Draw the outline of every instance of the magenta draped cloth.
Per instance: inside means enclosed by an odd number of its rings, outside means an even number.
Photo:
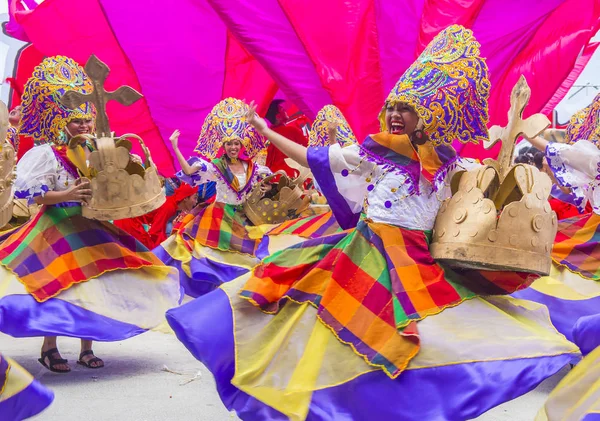
[[[192,153],[205,116],[221,98],[231,96],[257,101],[262,112],[279,90],[311,119],[323,105],[333,103],[341,109],[359,138],[378,131],[376,117],[388,92],[399,77],[438,32],[454,22],[471,28],[482,45],[482,53],[487,59],[491,74],[490,124],[506,125],[510,91],[522,73],[533,91],[526,115],[538,112],[549,113],[572,85],[596,47],[589,41],[600,27],[600,0],[301,0],[182,0],[175,2],[151,0],[48,0],[33,8],[30,0],[10,0],[11,18],[7,30],[12,36],[31,41],[44,55],[64,54],[83,64],[92,52],[110,66],[109,88],[127,83],[144,93],[144,100],[129,108],[111,103],[109,110],[113,129],[118,132],[133,132],[142,136],[152,151],[154,160],[165,175],[172,174],[175,168],[168,141],[169,134],[176,128],[182,131],[181,144],[184,154]],[[466,145],[462,154],[481,158],[495,155],[498,150],[484,151],[480,145]]]

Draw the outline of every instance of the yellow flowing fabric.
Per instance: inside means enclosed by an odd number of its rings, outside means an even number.
[[[587,414],[600,414],[600,347],[594,350],[587,356],[561,381],[550,395],[547,401],[536,417],[536,421],[576,421],[583,420]]]
[[[235,342],[235,373],[232,382],[235,386],[284,414],[294,421],[306,419],[313,392],[345,383],[359,376],[378,369],[369,365],[347,345],[342,343],[317,319],[317,310],[309,304],[287,303],[277,315],[265,314],[237,295],[240,289],[251,275],[247,274],[221,287],[229,297],[233,315]],[[506,296],[485,298],[475,298],[418,323],[422,339],[420,353],[411,361],[407,371],[459,364],[551,356],[571,353],[578,354],[578,349],[555,330],[550,321],[546,307],[535,303]]]

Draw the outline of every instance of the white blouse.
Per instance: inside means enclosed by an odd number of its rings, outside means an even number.
[[[329,162],[337,189],[348,205],[354,213],[365,212],[367,217],[375,222],[385,223],[409,229],[426,230],[433,229],[436,217],[442,201],[451,195],[449,183],[453,175],[460,170],[473,168],[479,165],[472,160],[458,158],[447,169],[436,182],[436,190],[426,178],[420,175],[418,187],[413,186],[409,176],[393,167],[386,168],[364,159],[357,144],[343,148],[338,145],[334,145],[329,148]]]
[[[271,170],[267,167],[261,165],[255,164],[255,170],[248,181],[246,174],[233,174],[239,181],[240,188],[238,192],[233,188],[222,173],[213,163],[197,157],[193,157],[191,163],[191,165],[194,170],[193,174],[189,176],[180,171],[177,176],[187,183],[193,186],[197,186],[212,181],[216,182],[216,202],[224,203],[234,205],[239,205],[243,203],[246,197],[260,178],[263,178],[272,174]],[[247,171],[248,164],[244,162],[244,167]]]
[[[19,161],[16,168],[17,177],[15,181],[15,197],[19,199],[27,199],[29,204],[33,204],[35,196],[43,196],[49,191],[63,191],[72,187],[75,183],[78,177],[73,171],[68,171],[65,164],[55,154],[51,146],[46,144],[34,147],[25,154]]]
[[[581,210],[585,209],[587,202],[589,201],[595,214],[600,214],[600,151],[595,144],[587,140],[580,140],[573,144],[553,143],[549,143],[546,149],[546,157],[549,165],[558,183],[571,189],[576,206]]]

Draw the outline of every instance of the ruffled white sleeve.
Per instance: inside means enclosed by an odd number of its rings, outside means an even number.
[[[573,144],[549,143],[546,149],[546,156],[548,164],[554,175],[558,183],[565,187],[570,188],[574,197],[576,206],[583,212],[588,201],[590,201],[595,213],[600,213],[600,151],[596,145],[586,140],[581,140]]]
[[[455,175],[463,171],[469,171],[483,165],[480,162],[476,160],[468,158],[457,157],[449,163],[438,170],[434,177],[433,186],[439,200],[444,200],[452,196],[451,187],[452,180]]]
[[[256,164],[257,169],[256,170],[260,178],[264,178],[269,176],[273,174],[271,170],[271,169],[266,166],[260,165],[261,164]]]
[[[356,225],[364,204],[366,194],[373,184],[376,176],[377,166],[361,156],[360,149],[356,144],[343,148],[339,144],[325,147],[312,147],[308,149],[308,161],[315,180],[331,207],[339,224],[345,229]]]
[[[179,171],[176,175],[179,179],[193,187],[199,186],[208,182],[216,181],[218,177],[216,167],[210,162],[198,157],[193,157],[188,161],[194,171],[191,175],[186,175],[183,171]]]
[[[33,148],[26,153],[19,161],[17,165],[17,177],[15,183],[15,197],[19,199],[27,199],[29,205],[35,203],[35,197],[39,196],[44,197],[47,191],[55,191],[57,182],[58,170],[58,163],[53,151],[49,145],[41,145]]]

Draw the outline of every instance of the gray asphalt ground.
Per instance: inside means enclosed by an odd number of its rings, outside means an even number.
[[[52,373],[43,368],[38,362],[41,340],[37,338],[17,339],[0,334],[0,350],[17,361],[39,380],[55,392],[55,401],[46,411],[33,419],[37,421],[74,421],[230,421],[239,419],[234,413],[229,413],[220,401],[210,372],[190,354],[173,335],[151,332],[122,342],[112,343],[99,343],[94,346],[95,353],[104,359],[106,368],[98,370],[90,370],[76,364],[80,345],[76,339],[59,338],[59,347],[64,358],[68,358],[73,371],[66,375]],[[481,421],[532,421],[548,394],[569,369],[565,369],[543,383],[535,390],[524,396],[493,409],[476,420]]]

